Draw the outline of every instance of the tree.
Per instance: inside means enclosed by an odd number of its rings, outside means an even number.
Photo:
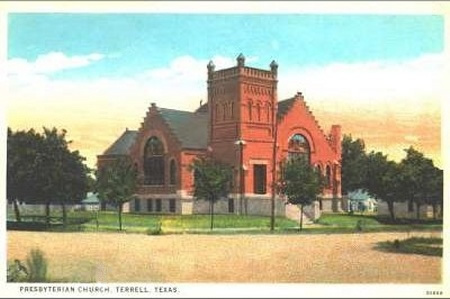
[[[41,136],[32,129],[28,131],[20,131],[14,132],[8,127],[7,138],[7,197],[9,201],[13,203],[16,221],[20,222],[21,220],[20,212],[18,202],[29,202],[32,197],[34,187],[32,183],[34,178],[35,169],[34,168],[35,160],[37,155],[38,145],[41,141]]]
[[[395,162],[387,160],[387,156],[382,154],[381,152],[372,152],[367,155],[367,176],[365,182],[365,189],[373,196],[387,203],[390,215],[393,221],[395,218],[394,203],[398,201],[403,201],[404,197],[402,185],[402,166]]]
[[[221,163],[208,157],[206,158],[195,159],[190,168],[194,173],[194,197],[197,199],[203,199],[210,202],[210,229],[213,230],[214,216],[214,205],[217,200],[228,195],[230,190],[230,184],[232,180],[232,171],[230,166]]]
[[[299,217],[300,222],[299,229],[301,232],[303,224],[303,207],[312,203],[322,191],[324,185],[324,181],[321,176],[317,173],[316,169],[309,164],[307,160],[301,157],[296,157],[289,160],[283,165],[283,170],[281,180],[279,184],[280,186],[280,192],[286,196],[289,203],[293,204],[300,205],[300,213]]]
[[[43,184],[41,191],[43,199],[45,197],[47,220],[49,216],[49,207],[50,203],[58,203],[62,206],[63,223],[65,227],[67,220],[66,204],[80,202],[86,195],[88,185],[88,181],[87,177],[88,169],[82,162],[86,159],[81,156],[78,151],[72,151],[68,148],[71,141],[66,141],[66,135],[67,131],[63,129],[60,133],[56,128],[50,129],[44,128],[42,148],[38,165],[41,170],[41,176]]]
[[[7,179],[8,191],[8,199],[13,201],[15,209],[16,220],[20,222],[20,216],[17,201],[38,204],[44,203],[46,207],[46,222],[49,223],[50,203],[55,202],[61,203],[63,208],[63,223],[66,224],[67,216],[65,212],[65,202],[79,202],[86,194],[87,180],[86,176],[87,168],[83,163],[84,159],[77,151],[71,151],[68,147],[71,141],[66,141],[66,130],[59,131],[55,128],[51,129],[43,128],[43,135],[32,130],[14,132],[8,127]]]
[[[358,189],[363,188],[366,180],[367,170],[367,155],[365,151],[365,145],[363,140],[359,139],[353,140],[351,135],[344,135],[342,142],[342,194],[348,194],[348,192]]]
[[[401,162],[403,168],[404,186],[404,190],[410,200],[416,204],[416,217],[420,219],[420,207],[424,204],[432,204],[434,198],[436,200],[436,194],[439,193],[439,177],[438,172],[431,159],[426,158],[423,153],[416,150],[412,147],[407,148],[409,149],[405,149],[406,157]]]
[[[111,204],[117,207],[119,223],[119,230],[122,230],[122,220],[123,204],[134,198],[137,185],[137,170],[132,164],[130,158],[126,157],[121,157],[106,165],[98,169],[96,175],[97,180],[95,188],[100,200]]]
[[[440,169],[436,167],[435,166],[430,184],[430,192],[429,199],[428,203],[432,205],[433,209],[433,218],[436,219],[437,217],[437,206],[440,205],[442,212],[443,200],[443,170]]]

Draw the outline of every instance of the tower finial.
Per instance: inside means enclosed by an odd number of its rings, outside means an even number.
[[[209,74],[211,73],[214,72],[215,68],[215,65],[211,59],[207,65],[208,73]]]
[[[243,54],[241,52],[237,58],[238,67],[244,67],[245,65],[245,58]]]
[[[278,65],[275,60],[273,60],[270,65],[271,71],[272,73],[276,78],[278,70]]]

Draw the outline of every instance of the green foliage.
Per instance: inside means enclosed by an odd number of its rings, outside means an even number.
[[[195,159],[189,169],[194,172],[194,197],[197,199],[203,199],[210,202],[211,230],[213,229],[214,217],[214,203],[221,198],[228,196],[231,187],[232,177],[232,170],[230,166],[208,157],[201,157],[203,158]]]
[[[314,167],[313,167],[303,158],[300,157],[289,160],[284,164],[283,175],[280,184],[280,192],[286,196],[289,203],[294,204],[308,205],[315,201],[317,197],[321,192],[324,185],[323,179],[319,175]]]
[[[402,185],[402,168],[398,163],[388,160],[386,155],[384,155],[380,152],[372,152],[367,157],[367,178],[365,184],[366,188],[371,195],[386,202],[388,205],[389,211],[392,219],[395,219],[394,202],[403,201],[404,199],[404,195]]]
[[[301,157],[296,157],[289,160],[284,164],[282,172],[281,182],[279,183],[280,187],[280,192],[286,196],[289,203],[300,205],[300,230],[302,230],[303,211],[303,207],[310,204],[317,199],[317,197],[322,191],[325,182],[315,168],[311,166],[307,160]]]
[[[366,160],[367,158],[365,150],[365,145],[363,140],[359,139],[353,140],[351,135],[344,135],[342,142],[342,170],[341,174],[342,180],[342,193],[346,194],[351,191],[358,190],[356,189],[364,188],[367,175]]]
[[[119,224],[119,229],[122,230],[122,209],[124,203],[134,199],[134,195],[137,185],[137,171],[128,157],[123,157],[115,160],[111,163],[99,169],[96,174],[97,180],[95,187],[97,193],[100,200],[116,206],[118,210]]]
[[[442,257],[443,248],[442,250],[443,240],[442,238],[431,237],[427,238],[423,237],[413,237],[403,240],[398,240],[382,242],[378,243],[377,248],[385,251],[397,253],[401,253],[416,254]]]
[[[84,158],[80,155],[78,151],[71,151],[69,148],[70,141],[66,141],[66,130],[60,132],[55,128],[51,129],[43,128],[43,134],[38,133],[33,130],[14,132],[8,127],[7,154],[7,178],[8,192],[7,196],[9,200],[17,200],[29,203],[61,203],[61,204],[78,202],[85,197],[87,189],[87,178],[88,168],[83,164]],[[17,209],[16,216],[19,212]]]
[[[434,165],[432,160],[427,158],[420,152],[411,147],[405,150],[407,156],[401,161],[403,184],[403,191],[406,197],[406,199],[411,200],[417,204],[417,218],[419,218],[419,206],[423,204],[431,204],[434,206],[438,204],[442,204],[443,186],[443,171],[434,166]]]
[[[26,263],[28,268],[29,273],[28,276],[28,281],[31,282],[46,282],[47,280],[47,261],[42,251],[38,249],[33,249],[27,257]]]
[[[7,269],[7,282],[26,282],[27,280],[28,275],[28,271],[26,267],[22,264],[20,260],[16,259],[15,259],[13,263],[9,263]]]
[[[231,167],[218,161],[214,160],[211,158],[201,158],[195,160],[191,166],[191,171],[194,171],[195,178],[194,181],[194,197],[197,199],[203,199],[209,201],[215,202],[222,197],[226,197],[230,190],[230,186],[232,178],[232,172]]]

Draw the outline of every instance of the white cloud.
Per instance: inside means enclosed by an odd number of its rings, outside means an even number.
[[[435,109],[436,105],[428,105],[431,103],[435,104],[440,102],[441,90],[443,83],[442,77],[444,68],[444,58],[442,54],[428,54],[415,59],[400,62],[378,61],[351,64],[337,63],[324,66],[304,69],[298,68],[290,68],[283,71],[283,65],[280,65],[279,78],[279,99],[291,97],[298,91],[302,91],[308,103],[325,108],[325,106],[342,108],[343,105],[351,104],[352,108],[361,108],[368,110],[383,107],[386,111],[415,112],[424,108]]]
[[[106,56],[102,54],[96,53],[92,53],[88,55],[68,56],[61,52],[52,52],[38,56],[35,61],[30,61],[20,58],[14,58],[8,61],[7,68],[8,75],[18,75],[43,74],[48,74],[67,69],[84,67],[102,59]]]

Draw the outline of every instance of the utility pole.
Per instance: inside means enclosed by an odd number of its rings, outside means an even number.
[[[277,116],[277,108],[278,106],[276,82],[272,88],[272,96],[274,97],[273,106],[272,122],[273,124],[273,134],[274,138],[273,143],[272,166],[272,172],[271,205],[271,217],[270,230],[274,232],[275,224],[275,200],[277,177],[277,172],[276,168],[277,162],[276,163],[277,151],[277,133],[278,129]],[[270,65],[272,74],[273,74],[275,80],[277,79],[278,65],[274,60]]]

